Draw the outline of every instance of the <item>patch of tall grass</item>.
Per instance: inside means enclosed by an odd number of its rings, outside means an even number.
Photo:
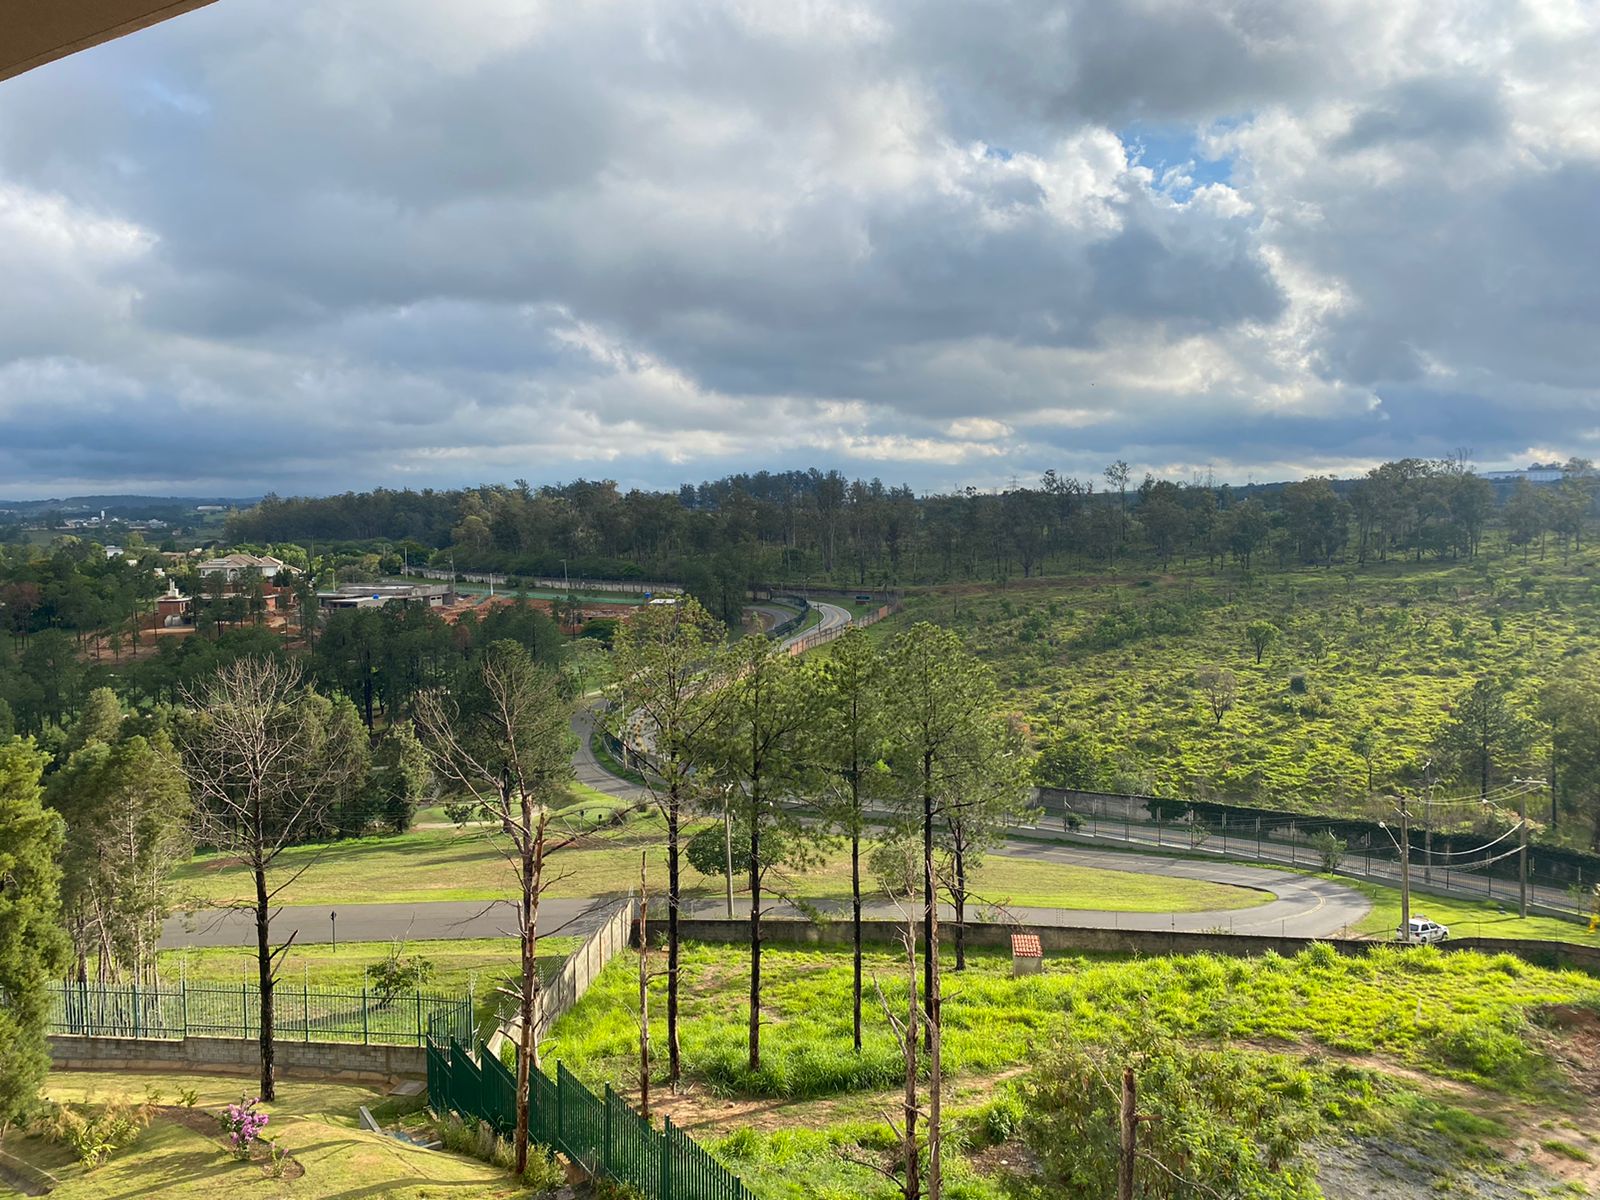
[[[1552,1069],[1535,1040],[1524,1036],[1529,1012],[1545,1004],[1600,1003],[1600,982],[1579,973],[1554,971],[1472,953],[1382,946],[1350,958],[1316,946],[1294,957],[1236,958],[1206,955],[1125,960],[1053,959],[1041,975],[1011,979],[1009,957],[990,952],[970,953],[968,971],[946,974],[943,1037],[945,1070],[955,1076],[981,1077],[1031,1062],[1034,1049],[1069,1029],[1087,1036],[1112,1035],[1148,1025],[1175,1036],[1207,1040],[1307,1044],[1355,1055],[1382,1055],[1437,1075],[1514,1093],[1534,1090]],[[804,1098],[892,1088],[903,1075],[898,1053],[870,981],[864,1006],[864,1045],[859,1055],[852,1049],[849,957],[836,951],[785,949],[765,951],[761,1067],[749,1072],[746,1055],[748,955],[740,946],[689,945],[683,952],[680,1036],[689,1075],[719,1093]],[[548,1054],[591,1083],[629,1084],[637,1072],[637,959],[625,954],[608,967],[585,998],[555,1026]],[[865,965],[896,1012],[904,1007],[903,967],[889,954],[869,953]],[[665,1073],[664,981],[652,983],[652,1034],[657,1077]]]

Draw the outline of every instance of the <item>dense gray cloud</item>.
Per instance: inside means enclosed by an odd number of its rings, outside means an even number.
[[[735,467],[825,465],[934,487],[1093,471],[1113,456],[1157,472],[1265,479],[1469,447],[1487,464],[1595,451],[1600,440],[1600,225],[1600,15],[1578,0],[1274,2],[851,0],[592,3],[230,0],[0,86],[0,496],[99,490],[310,491],[597,474],[661,486]]]

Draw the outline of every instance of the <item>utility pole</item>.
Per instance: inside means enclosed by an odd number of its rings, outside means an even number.
[[[1528,913],[1528,838],[1527,797],[1530,787],[1524,787],[1519,793],[1518,799],[1519,811],[1519,917],[1527,918]]]

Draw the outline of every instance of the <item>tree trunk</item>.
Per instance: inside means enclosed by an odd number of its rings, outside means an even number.
[[[936,906],[931,910],[930,942],[927,956],[931,967],[931,984],[927,993],[929,1046],[929,1067],[928,1155],[927,1200],[940,1200],[942,1188],[941,1145],[942,1076],[940,994],[942,983],[939,968],[939,922]],[[931,856],[926,866],[931,875]]]
[[[904,1039],[905,1075],[903,1110],[904,1131],[902,1149],[905,1166],[903,1200],[921,1200],[921,1186],[916,1136],[916,1126],[918,1113],[917,1092],[918,1073],[917,1054],[919,1017],[916,963],[916,937],[909,924],[906,932],[908,1009]]]
[[[1118,1200],[1133,1200],[1134,1194],[1137,1119],[1136,1110],[1136,1095],[1134,1075],[1131,1068],[1125,1068],[1122,1077],[1120,1112],[1120,1134],[1118,1164]]]
[[[954,856],[955,885],[951,893],[954,905],[956,961],[956,971],[964,971],[966,967],[964,914],[966,893],[964,870],[964,856],[957,838]]]
[[[646,886],[645,856],[642,851],[640,878],[641,891],[638,933],[639,959],[640,1049],[640,1115],[647,1123],[650,1119],[650,1062],[648,988],[648,935],[649,901]]]
[[[274,1042],[274,985],[272,955],[270,944],[270,912],[265,867],[258,861],[254,869],[256,889],[256,921],[259,995],[260,1100],[271,1102],[275,1100]]]
[[[856,818],[851,837],[853,960],[853,1046],[858,1055],[862,1048],[862,1004],[863,962],[862,941],[863,935],[860,872],[860,838],[859,797],[855,802]]]
[[[923,758],[923,847],[924,869],[924,912],[923,916],[924,964],[923,988],[928,1010],[928,1031],[923,1042],[931,1050],[931,1026],[937,1021],[932,955],[936,898],[933,873],[933,823],[934,803],[932,789],[932,754],[925,752]]]
[[[678,1030],[680,948],[679,943],[680,871],[680,815],[678,783],[674,782],[667,804],[668,846],[668,939],[667,1035],[669,1066],[669,1085],[676,1094],[682,1074]]]
[[[537,897],[536,852],[532,824],[532,799],[525,794],[521,798],[521,884],[520,913],[522,941],[521,984],[519,1000],[520,1030],[517,1064],[517,1091],[514,1138],[515,1172],[519,1177],[526,1171],[529,1139],[529,1082],[531,1070],[536,1064],[537,1042],[535,1026],[535,1006],[537,983],[536,940]]]
[[[751,971],[749,1001],[748,1053],[748,1069],[753,1074],[760,1068],[761,935],[760,922],[760,893],[761,873],[759,865],[759,824],[756,804],[752,803],[751,815],[750,860],[749,864],[750,884],[750,937]]]

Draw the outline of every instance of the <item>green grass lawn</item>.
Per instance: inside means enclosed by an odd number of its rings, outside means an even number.
[[[1541,969],[1504,955],[1381,947],[1348,959],[1320,946],[1291,958],[1236,959],[1205,955],[1115,961],[1066,956],[1049,958],[1040,976],[1012,980],[1009,956],[986,951],[970,954],[968,971],[946,976],[943,1035],[947,1068],[958,1078],[995,1074],[1030,1063],[1036,1045],[1069,1024],[1075,1032],[1151,1027],[1187,1038],[1318,1045],[1346,1054],[1379,1054],[1429,1074],[1528,1095],[1544,1084],[1552,1067],[1522,1030],[1540,1005],[1578,1002],[1600,1007],[1600,982],[1584,974]],[[749,951],[739,946],[696,945],[684,952],[681,1038],[687,1071],[713,1092],[796,1098],[892,1088],[903,1069],[875,995],[868,991],[865,1047],[859,1057],[851,1050],[850,957],[842,952],[774,948],[763,955],[763,1066],[752,1075],[745,1065]],[[613,962],[581,1002],[556,1025],[549,1054],[592,1083],[628,1088],[637,1064],[637,958],[627,953]],[[874,951],[867,956],[868,971],[893,1006],[903,1006],[903,961]],[[664,1039],[664,999],[652,1000],[652,1039]]]
[[[364,903],[486,899],[513,894],[516,882],[495,835],[484,827],[425,829],[402,835],[292,848],[279,859],[284,875],[310,861],[313,865],[275,899],[282,904]],[[1115,908],[1132,912],[1244,909],[1267,901],[1267,894],[1252,889],[991,855],[974,878],[975,903],[1058,908]],[[574,898],[624,893],[637,883],[641,853],[645,853],[650,887],[658,894],[666,887],[662,818],[651,813],[597,832],[551,856],[549,897]],[[177,893],[195,904],[249,896],[250,877],[242,866],[214,855],[200,855],[177,872]],[[772,881],[798,898],[842,900],[849,896],[848,854],[842,847],[834,849],[814,871]],[[712,899],[723,894],[721,877],[707,877],[687,868],[685,895]]]
[[[1600,946],[1600,934],[1589,933],[1586,924],[1557,918],[1532,915],[1526,918],[1518,917],[1514,900],[1504,905],[1495,902],[1463,900],[1413,892],[1411,900],[1412,917],[1424,916],[1447,926],[1453,937],[1517,938],[1561,941]],[[1400,925],[1401,898],[1398,890],[1344,879],[1340,881],[1365,893],[1373,899],[1373,907],[1366,918],[1353,929],[1353,933],[1392,936]]]
[[[518,973],[520,957],[517,939],[509,937],[447,940],[413,940],[402,944],[405,957],[421,956],[434,963],[434,972],[424,989],[449,992],[473,988],[481,994]],[[309,981],[311,988],[360,989],[368,977],[367,970],[386,959],[394,945],[388,942],[341,943],[336,949],[326,944],[293,944],[285,954],[279,970],[284,985],[294,989]],[[253,949],[234,947],[211,947],[161,951],[158,962],[164,978],[171,980],[182,976],[191,982],[255,980],[256,961]],[[582,939],[565,936],[540,939],[540,965],[545,974],[553,972]]]
[[[420,1107],[418,1099],[395,1104],[380,1091],[357,1085],[282,1081],[279,1102],[265,1107],[271,1116],[266,1134],[288,1150],[305,1171],[298,1179],[271,1179],[258,1165],[235,1162],[207,1126],[205,1114],[252,1094],[248,1078],[227,1076],[55,1071],[46,1079],[45,1095],[60,1103],[92,1103],[119,1099],[178,1107],[180,1091],[192,1088],[198,1095],[193,1113],[158,1109],[150,1126],[95,1171],[85,1171],[61,1148],[11,1130],[0,1143],[0,1148],[55,1175],[62,1183],[49,1194],[61,1200],[131,1200],[135,1197],[213,1199],[218,1195],[269,1200],[354,1200],[359,1197],[397,1197],[403,1200],[497,1200],[526,1194],[499,1169],[465,1157],[414,1147],[358,1129],[358,1107],[365,1104],[382,1123],[392,1120],[405,1108]]]

